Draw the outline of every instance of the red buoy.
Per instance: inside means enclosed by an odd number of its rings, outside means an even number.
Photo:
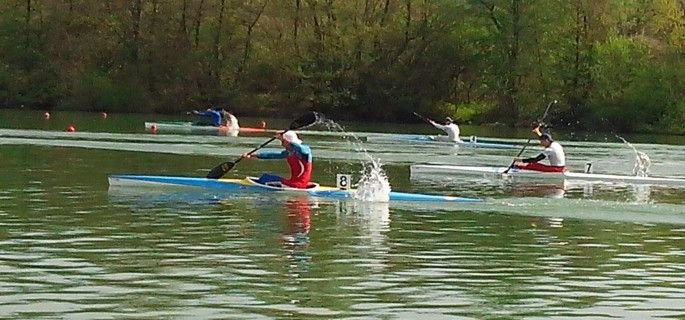
[[[43,115],[43,117],[45,120],[49,120],[51,115],[50,114],[49,112],[45,112]]]
[[[76,130],[75,126],[73,125],[69,125],[66,129],[67,132],[75,132]]]

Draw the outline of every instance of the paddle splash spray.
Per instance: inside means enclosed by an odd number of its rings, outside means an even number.
[[[623,138],[617,135],[614,135],[618,138],[624,143],[628,145],[628,146],[632,148],[635,154],[635,161],[634,165],[633,170],[634,175],[640,177],[647,177],[649,172],[649,168],[651,165],[651,161],[649,157],[646,153],[639,151],[630,143]]]
[[[370,202],[389,202],[389,196],[391,189],[387,176],[382,167],[382,164],[379,159],[372,157],[364,147],[362,141],[353,134],[345,135],[343,138],[354,147],[355,151],[362,153],[365,158],[360,160],[362,168],[359,173],[361,176],[357,184],[355,185],[356,189],[354,195],[355,200]],[[346,132],[342,126],[331,120],[326,120],[322,123],[330,131]]]

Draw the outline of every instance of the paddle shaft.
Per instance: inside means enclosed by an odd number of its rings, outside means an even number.
[[[514,158],[514,159],[507,169],[502,174],[506,174],[513,168],[516,161],[516,158],[520,157],[521,155],[525,150],[527,146],[533,138],[529,138],[522,148]],[[544,120],[548,113],[552,105],[557,103],[558,101],[556,100],[552,100],[547,106],[542,116],[538,121],[538,126]]]
[[[250,155],[257,151],[261,149],[273,141],[278,137],[274,136],[257,147],[245,154]],[[233,163],[234,165],[241,161],[243,159],[242,155],[240,158],[236,159]],[[287,129],[279,133],[277,134],[280,135],[281,135],[285,133],[286,132],[290,131],[290,129]]]
[[[426,122],[432,124],[430,119],[427,118],[421,115],[416,112],[413,112],[413,114]]]
[[[428,118],[425,117],[421,115],[416,112],[413,112],[414,115],[420,118],[426,122],[432,125],[433,126],[434,126],[434,122]]]

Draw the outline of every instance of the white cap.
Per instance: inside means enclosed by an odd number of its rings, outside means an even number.
[[[288,131],[282,134],[283,141],[284,140],[290,143],[298,144],[302,144],[302,140],[299,139],[297,135],[294,131]]]

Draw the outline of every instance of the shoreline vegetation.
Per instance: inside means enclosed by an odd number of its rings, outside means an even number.
[[[685,135],[685,2],[674,0],[657,1],[513,0],[364,0],[220,1],[186,0],[26,1],[12,0],[0,2],[0,108],[17,108],[23,104],[27,109],[151,113],[172,113],[221,105],[241,116],[289,116],[313,109],[340,120],[418,122],[412,111],[440,120],[449,115],[460,123],[482,125],[497,123],[526,128],[540,115],[549,101],[559,100],[546,119],[553,127],[621,132],[651,132]]]

